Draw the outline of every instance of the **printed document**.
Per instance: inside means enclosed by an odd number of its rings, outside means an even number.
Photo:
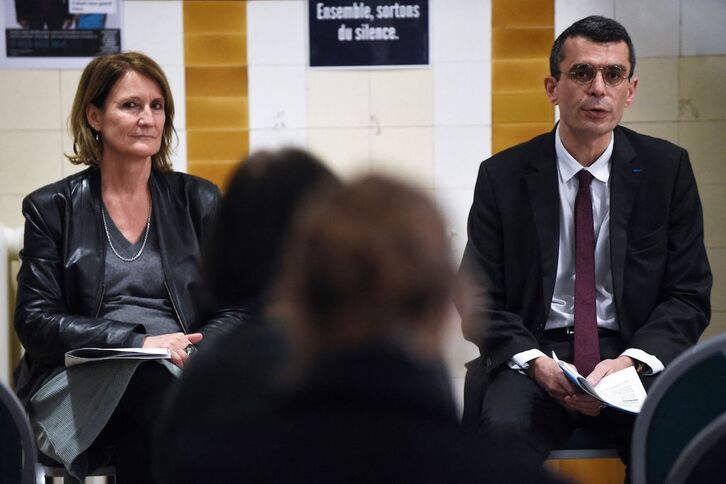
[[[89,362],[119,359],[144,360],[165,359],[170,359],[171,355],[168,349],[164,348],[79,348],[81,349],[71,350],[65,354],[65,366],[68,367]]]
[[[558,359],[553,351],[552,356],[569,380],[584,392],[590,395],[605,404],[623,411],[633,413],[639,413],[647,395],[634,367],[629,367],[606,376],[596,385],[592,385],[571,365]]]

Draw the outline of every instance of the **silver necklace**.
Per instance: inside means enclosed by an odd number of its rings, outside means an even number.
[[[119,254],[119,253],[113,245],[111,239],[106,219],[105,212],[103,207],[101,207],[102,215],[103,222],[106,236],[110,247],[113,253],[121,260],[125,262],[132,262],[138,259],[141,255],[146,245],[150,229],[152,207],[150,204],[147,220],[145,232],[142,244],[137,254],[130,258],[126,258]]]

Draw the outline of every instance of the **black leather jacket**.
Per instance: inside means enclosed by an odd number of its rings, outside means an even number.
[[[145,332],[143,325],[112,320],[98,317],[104,295],[104,264],[107,245],[101,217],[101,180],[99,169],[90,168],[31,193],[23,200],[23,211],[26,221],[18,284],[15,329],[26,352],[16,371],[16,389],[19,397],[25,404],[44,381],[63,369],[65,352],[80,347],[128,347],[134,335]],[[244,318],[244,310],[226,309],[203,314],[194,299],[198,297],[200,282],[199,265],[202,242],[208,234],[220,197],[219,190],[211,182],[192,176],[175,172],[163,174],[152,170],[149,184],[153,203],[153,222],[158,228],[159,245],[166,286],[177,317],[185,332],[214,333],[229,325],[240,323]]]

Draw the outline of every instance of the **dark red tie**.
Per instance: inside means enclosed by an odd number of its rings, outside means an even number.
[[[574,325],[574,363],[579,373],[586,377],[600,360],[596,312],[595,281],[595,264],[594,260],[595,250],[592,205],[590,186],[593,178],[592,173],[582,169],[578,174],[579,186],[575,202],[575,255],[576,259],[575,272]]]

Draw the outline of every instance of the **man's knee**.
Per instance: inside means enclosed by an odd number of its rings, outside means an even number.
[[[503,439],[518,439],[526,437],[531,434],[531,423],[525,415],[515,415],[507,413],[499,412],[482,411],[480,422],[480,427],[487,433]]]
[[[541,397],[541,389],[528,376],[512,370],[506,369],[493,376],[481,402],[480,424],[497,433],[518,435],[529,432],[531,428],[531,420],[534,414],[533,410],[536,400]]]
[[[540,460],[544,460],[552,447],[567,434],[570,424],[567,412],[540,387],[525,374],[506,369],[493,377],[482,402],[479,424],[481,433],[528,449],[535,452]]]

